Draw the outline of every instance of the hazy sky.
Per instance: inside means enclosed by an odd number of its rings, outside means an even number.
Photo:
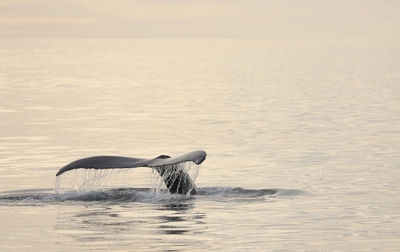
[[[281,38],[293,37],[297,38],[324,37],[347,38],[372,37],[400,38],[400,0],[0,0],[0,37],[41,37],[45,38],[54,37],[242,37]]]

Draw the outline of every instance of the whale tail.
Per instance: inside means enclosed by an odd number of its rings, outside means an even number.
[[[161,155],[153,159],[134,158],[117,156],[97,156],[80,159],[72,162],[64,166],[57,172],[56,176],[59,176],[66,172],[77,169],[121,169],[125,168],[148,167],[153,168],[158,172],[170,193],[176,194],[194,194],[198,192],[194,182],[186,171],[179,165],[186,162],[192,162],[198,165],[204,161],[206,157],[206,151],[198,150],[173,158],[167,155]]]

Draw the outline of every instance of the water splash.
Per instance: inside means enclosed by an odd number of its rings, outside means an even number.
[[[192,185],[187,194],[188,196],[191,191],[196,189],[194,183],[199,173],[200,165],[197,165],[192,162],[184,162],[182,163],[155,167],[151,169],[144,168],[118,169],[81,169],[73,170],[56,177],[55,186],[55,191],[57,194],[74,191],[77,192],[84,192],[100,190],[107,190],[115,188],[131,188],[136,187],[150,188],[150,191],[157,194],[164,193],[168,189],[165,184],[168,184],[167,178],[175,180],[181,178],[182,172],[187,173],[192,182]],[[179,181],[178,186],[184,186],[181,181]],[[160,170],[164,171],[160,177]]]

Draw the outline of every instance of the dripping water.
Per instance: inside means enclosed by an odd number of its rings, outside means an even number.
[[[152,170],[153,177],[157,178],[153,180],[152,191],[156,193],[160,193],[162,187],[168,187],[167,190],[177,192],[182,190],[186,191],[186,195],[190,195],[193,190],[197,191],[195,184],[195,181],[198,175],[199,171],[200,165],[196,165],[191,162],[184,162],[180,163],[154,167]]]
[[[154,167],[150,169],[145,168],[103,169],[78,169],[69,171],[59,176],[56,176],[55,185],[55,190],[56,194],[59,194],[67,192],[85,192],[101,190],[106,190],[120,188],[147,188],[150,192],[158,194],[169,191],[165,184],[166,179],[169,178],[178,179],[179,175],[183,172],[187,173],[193,182],[192,185],[187,194],[188,196],[195,187],[194,183],[199,173],[200,165],[197,165],[192,162],[183,162],[181,163]],[[161,176],[158,171],[161,169],[165,171]],[[178,186],[181,186],[180,181]]]

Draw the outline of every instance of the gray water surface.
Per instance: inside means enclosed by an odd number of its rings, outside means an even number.
[[[9,40],[0,40],[0,251],[305,251],[398,251],[400,247],[400,43],[392,41],[352,40],[221,40],[180,39],[72,40]],[[163,154],[174,156],[202,148],[209,153],[196,179],[199,195],[187,196],[151,193],[147,174],[145,170],[129,172],[137,179],[114,189],[100,189],[92,191],[56,194],[54,190],[55,174],[64,165],[76,159],[97,155],[114,155],[144,158],[153,158]]]

